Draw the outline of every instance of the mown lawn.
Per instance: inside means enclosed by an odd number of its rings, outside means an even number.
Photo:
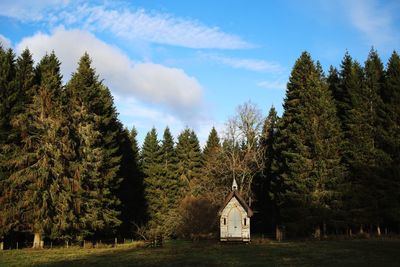
[[[217,242],[202,242],[176,241],[166,242],[163,248],[132,248],[126,247],[120,248],[86,249],[77,248],[36,250],[31,249],[0,251],[0,266],[111,266],[115,267],[122,266],[233,266],[381,266],[400,266],[400,240],[349,240],[345,241],[337,241],[273,242],[265,244],[258,244],[254,242],[248,245],[244,244],[221,244]]]

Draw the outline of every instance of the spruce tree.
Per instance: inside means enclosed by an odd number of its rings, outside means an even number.
[[[91,58],[85,53],[81,58],[76,72],[72,76],[66,87],[66,98],[72,114],[72,120],[74,127],[74,140],[76,144],[76,158],[71,166],[71,171],[74,175],[75,182],[81,189],[82,200],[81,205],[77,205],[76,209],[80,214],[79,218],[82,226],[80,238],[95,234],[99,236],[111,234],[120,223],[118,210],[120,202],[116,195],[121,180],[119,176],[121,157],[119,138],[122,131],[122,126],[118,119],[109,89],[103,85],[95,71],[91,66]],[[92,172],[87,166],[95,166]],[[80,180],[81,173],[84,173],[84,179]],[[86,205],[86,209],[82,211],[82,205]]]
[[[9,138],[12,133],[11,120],[11,111],[15,97],[14,96],[16,91],[14,85],[16,68],[15,63],[15,55],[11,49],[6,51],[0,46],[0,215],[0,240],[17,224],[17,220],[13,218],[17,212],[15,209],[9,209],[10,205],[12,205],[7,197],[11,189],[10,185],[7,185],[7,180],[12,172],[8,160],[12,151],[12,140]]]
[[[156,129],[152,128],[151,132],[148,132],[144,140],[143,146],[141,152],[141,166],[143,171],[144,177],[145,198],[147,203],[149,222],[149,226],[153,233],[157,234],[162,232],[161,226],[163,222],[163,207],[166,203],[164,202],[166,198],[159,198],[163,193],[162,189],[162,185],[160,181],[160,172],[161,158],[159,142],[158,141]]]
[[[121,171],[123,179],[121,183],[118,195],[121,201],[121,205],[122,211],[121,216],[122,222],[120,234],[126,234],[133,231],[133,226],[137,227],[143,224],[147,221],[147,208],[144,193],[144,178],[140,162],[140,151],[137,140],[137,131],[134,126],[129,132],[127,129],[123,132],[123,135],[120,139],[120,147],[122,152]],[[125,132],[126,132],[128,140],[126,139]]]
[[[386,108],[386,114],[387,114],[385,122],[386,122],[385,126],[387,130],[383,146],[385,150],[390,156],[394,165],[400,165],[400,58],[398,54],[394,51],[391,56],[389,60],[386,72],[386,89],[382,95],[382,99]]]
[[[223,177],[221,173],[222,165],[222,149],[221,142],[215,127],[212,127],[205,145],[203,152],[203,169],[202,174],[196,185],[197,189],[195,190],[202,196],[207,198],[213,203],[218,205],[222,202],[226,195],[227,191]]]
[[[386,169],[381,172],[381,177],[384,177],[385,193],[381,203],[382,213],[386,226],[390,226],[398,231],[400,223],[400,139],[400,58],[397,52],[393,52],[389,60],[386,72],[386,81],[385,94],[381,96],[384,103],[386,114],[385,122],[383,125],[386,129],[382,145],[385,152],[390,156],[391,160]]]
[[[9,134],[11,130],[11,119],[10,117],[12,108],[14,103],[17,99],[18,94],[18,90],[15,90],[15,78],[16,72],[15,55],[11,48],[6,51],[0,48],[0,99],[0,141],[3,145],[7,140]]]
[[[276,208],[272,200],[271,183],[274,179],[274,173],[271,168],[275,152],[273,147],[277,130],[277,126],[279,118],[274,107],[272,106],[269,111],[268,116],[265,118],[261,134],[259,143],[260,155],[263,159],[263,167],[261,171],[253,181],[253,191],[255,196],[254,209],[259,211],[253,220],[259,224],[259,229],[264,232],[268,230],[267,226],[278,222],[273,220],[278,216]]]
[[[121,202],[120,212],[121,210],[120,218],[122,222],[121,226],[119,230],[120,235],[125,236],[131,233],[135,225],[140,225],[144,223],[145,219],[145,213],[146,209],[143,192],[143,175],[139,166],[139,149],[136,138],[137,134],[136,130],[133,126],[132,130],[124,129],[118,138],[120,145],[120,151],[122,155],[120,172],[122,179],[118,192],[118,197]]]
[[[176,172],[177,164],[177,160],[176,153],[174,145],[174,141],[170,131],[167,126],[163,135],[163,139],[161,143],[160,152],[161,162],[160,171],[161,169],[160,177],[167,204],[165,208],[166,208],[166,212],[170,209],[176,209],[179,203],[181,197],[179,193],[180,188],[180,184]]]
[[[13,171],[6,184],[13,186],[13,194],[10,194],[9,211],[17,209],[20,215],[17,220],[18,230],[34,232],[34,247],[39,247],[43,234],[54,238],[58,233],[60,227],[59,216],[59,196],[63,194],[61,185],[68,178],[68,171],[65,164],[71,159],[72,151],[68,139],[67,122],[60,106],[61,84],[60,63],[53,53],[44,57],[37,67],[37,71],[40,75],[32,102],[26,105],[25,111],[16,117],[13,122],[13,126],[26,133],[21,136],[21,146],[14,152],[9,161],[12,165]]]
[[[195,185],[198,181],[202,174],[202,156],[198,139],[194,131],[189,129],[185,129],[178,137],[178,142],[176,148],[176,150],[178,161],[177,175],[184,186],[183,186],[181,194],[184,195],[193,193],[198,195],[198,192],[195,192]]]
[[[340,197],[338,188],[341,182],[342,169],[340,165],[340,157],[339,152],[341,135],[335,107],[327,85],[308,53],[304,52],[294,65],[289,81],[284,104],[284,113],[279,125],[274,149],[276,154],[272,168],[278,173],[273,182],[274,198],[286,223],[292,233],[299,234],[312,229],[308,228],[313,225],[317,236],[320,232],[320,226],[329,220],[336,210]]]

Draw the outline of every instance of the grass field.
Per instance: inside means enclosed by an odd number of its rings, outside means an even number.
[[[349,240],[347,241],[337,241],[273,242],[262,244],[255,242],[251,244],[221,244],[217,242],[200,242],[176,241],[166,242],[162,248],[135,248],[129,247],[88,249],[76,248],[36,250],[29,249],[0,251],[0,266],[111,266],[115,267],[122,266],[245,266],[381,266],[400,266],[400,240]]]

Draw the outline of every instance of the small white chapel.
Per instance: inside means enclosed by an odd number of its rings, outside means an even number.
[[[225,200],[220,213],[220,241],[235,241],[250,242],[250,218],[254,213],[246,202],[240,195],[238,190],[238,186],[235,179],[233,179],[232,187],[232,191],[228,195]]]

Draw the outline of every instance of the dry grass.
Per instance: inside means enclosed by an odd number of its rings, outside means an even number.
[[[141,248],[142,244],[123,245],[116,248],[108,248],[86,249],[79,248],[59,249],[35,250],[29,249],[5,251],[0,251],[0,266],[134,266],[271,266],[400,266],[400,240],[348,240],[346,241],[321,241],[289,242],[254,242],[248,245],[244,244],[224,244],[209,241],[199,242],[175,241],[167,242],[163,248]]]

